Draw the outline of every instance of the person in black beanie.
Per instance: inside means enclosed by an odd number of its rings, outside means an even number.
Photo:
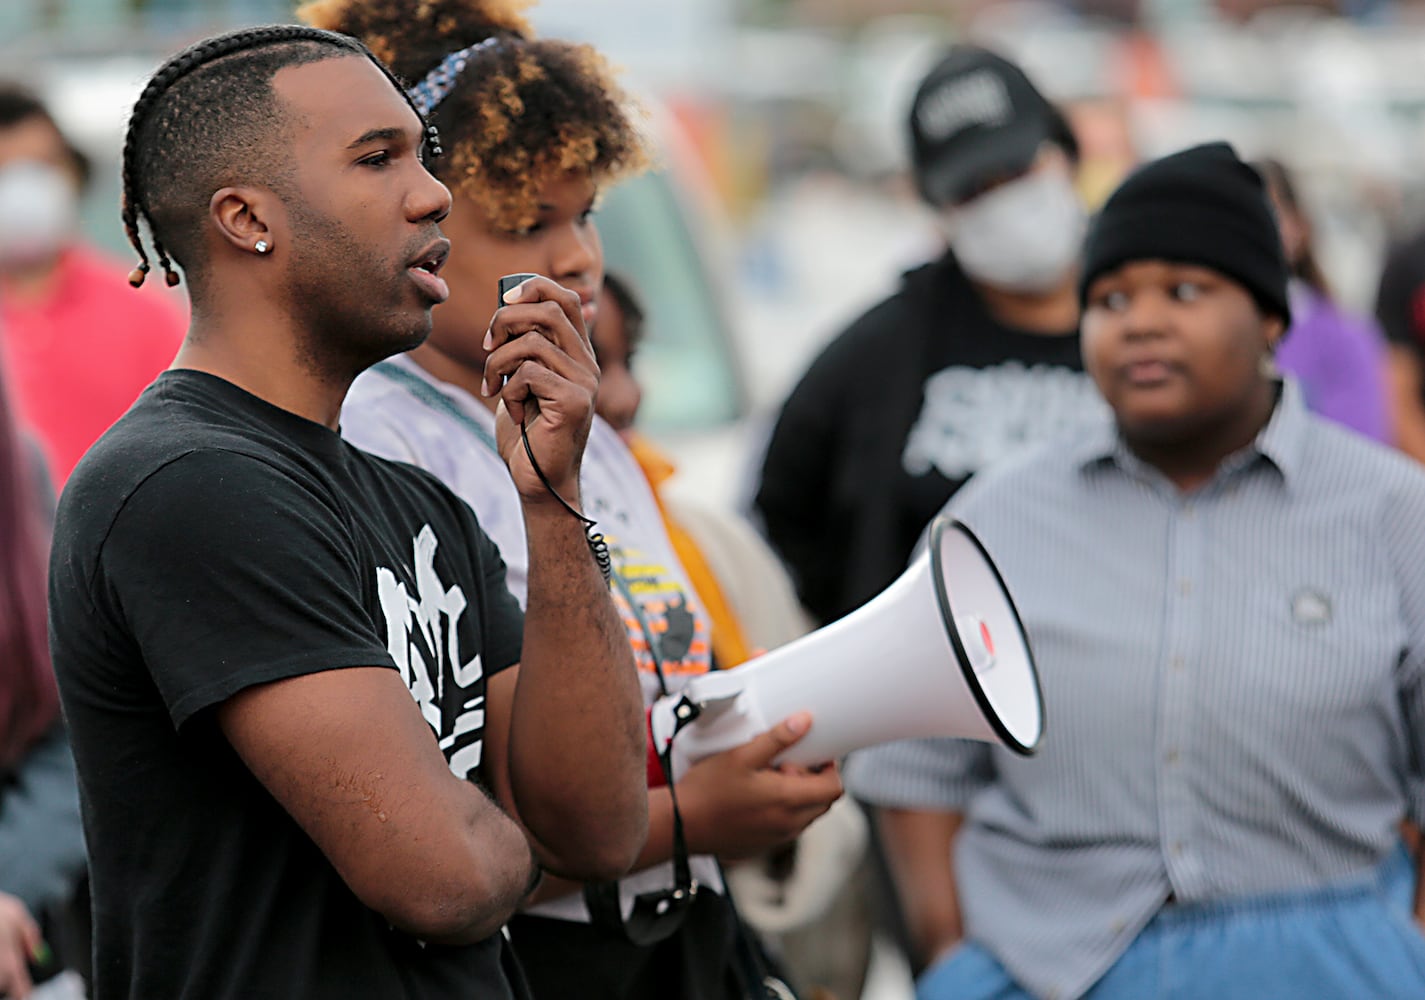
[[[1086,367],[1115,414],[1120,431],[1137,451],[1165,437],[1172,455],[1160,460],[1197,465],[1197,476],[1208,479],[1223,458],[1253,439],[1274,408],[1279,389],[1271,356],[1290,323],[1289,270],[1262,177],[1224,142],[1196,146],[1149,163],[1131,174],[1108,199],[1086,238],[1079,293],[1086,311],[1083,347]],[[1195,280],[1164,287],[1169,299],[1201,294],[1204,288],[1228,283],[1254,307],[1257,316],[1219,324],[1224,357],[1196,371],[1169,363],[1142,346],[1143,336],[1106,339],[1096,334],[1141,281],[1161,284],[1181,279],[1185,268]],[[1231,421],[1218,438],[1183,438],[1180,428],[1207,424],[1218,418]],[[1230,365],[1247,354],[1252,365]],[[1255,326],[1252,336],[1242,336],[1241,326]],[[1098,306],[1090,323],[1089,306]]]
[[[1154,259],[1198,264],[1216,270],[1243,286],[1266,315],[1290,322],[1288,294],[1289,269],[1263,179],[1253,166],[1241,160],[1227,143],[1217,142],[1188,148],[1142,166],[1123,181],[1094,220],[1086,240],[1079,285],[1081,299],[1096,278],[1130,261]]]
[[[945,509],[976,531],[1013,592],[1040,670],[1047,734],[1035,761],[969,741],[910,741],[852,755],[845,780],[855,795],[916,822],[920,840],[890,860],[908,894],[938,903],[937,959],[918,982],[919,1000],[1381,1000],[1425,996],[1425,936],[1411,903],[1416,878],[1399,838],[1400,823],[1425,819],[1425,532],[1425,471],[1399,454],[1308,413],[1295,383],[1277,377],[1271,356],[1289,320],[1286,262],[1259,176],[1226,145],[1212,143],[1143,165],[1109,198],[1088,234],[1081,277],[1084,363],[1113,415],[1091,440],[1059,441],[979,474]]]

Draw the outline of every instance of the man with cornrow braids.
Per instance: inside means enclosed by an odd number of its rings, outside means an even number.
[[[584,323],[599,324],[603,263],[595,211],[601,193],[650,162],[633,104],[600,54],[590,46],[534,35],[520,0],[317,0],[298,11],[310,24],[360,37],[410,85],[410,95],[439,129],[446,151],[433,169],[451,187],[449,301],[435,316],[431,337],[420,348],[364,372],[349,392],[341,426],[345,437],[371,452],[428,469],[470,503],[507,562],[512,592],[523,597],[527,580],[525,522],[494,442],[499,410],[489,392],[486,330],[496,312],[498,279],[508,271],[543,274],[580,293]],[[509,925],[509,936],[535,996],[543,1000],[734,1000],[763,995],[764,969],[752,934],[738,921],[716,858],[745,858],[793,840],[841,794],[839,771],[771,767],[773,758],[808,732],[809,715],[798,712],[741,745],[701,761],[670,788],[659,760],[649,762],[650,835],[629,876],[612,886],[548,879]],[[711,617],[670,539],[650,487],[628,446],[606,421],[595,419],[581,470],[584,503],[607,527],[614,590],[649,702],[713,668]]]
[[[202,41],[161,66],[135,105],[125,152],[125,221],[141,259],[134,285],[150,270],[139,228],[145,223],[168,282],[187,277],[193,322],[175,362],[79,464],[60,504],[51,568],[51,645],[80,778],[94,899],[96,1000],[251,1000],[255,998],[495,1000],[528,996],[498,931],[545,870],[571,878],[615,878],[629,867],[647,834],[643,710],[631,654],[579,517],[579,470],[598,374],[575,295],[546,279],[526,282],[492,325],[491,382],[502,401],[499,439],[522,504],[529,545],[528,609],[524,616],[506,587],[503,561],[467,506],[425,472],[370,456],[340,439],[337,420],[347,387],[363,368],[422,342],[448,289],[438,274],[449,246],[438,227],[450,209],[449,191],[426,171],[422,157],[437,141],[384,68],[354,39],[310,28],[276,25]]]

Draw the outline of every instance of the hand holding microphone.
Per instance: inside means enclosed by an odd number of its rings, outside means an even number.
[[[592,421],[599,371],[584,323],[578,294],[543,276],[513,273],[499,280],[499,302],[483,346],[488,352],[481,394],[501,399],[496,412],[496,443],[523,498],[535,502],[552,501],[551,492],[577,506],[579,465]],[[537,462],[530,462],[530,454],[538,455]]]

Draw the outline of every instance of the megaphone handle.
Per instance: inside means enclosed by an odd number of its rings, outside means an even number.
[[[673,710],[675,720],[675,727],[670,737],[670,741],[702,714],[702,706],[692,701],[685,694],[680,697]]]

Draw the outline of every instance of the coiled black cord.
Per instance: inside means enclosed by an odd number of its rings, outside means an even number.
[[[521,436],[526,454],[531,465],[542,483],[550,493],[566,510],[583,524],[587,543],[606,584],[612,579],[612,560],[608,545],[602,534],[595,530],[597,522],[588,518],[572,507],[554,488],[542,470],[532,450],[524,420],[521,424]]]

